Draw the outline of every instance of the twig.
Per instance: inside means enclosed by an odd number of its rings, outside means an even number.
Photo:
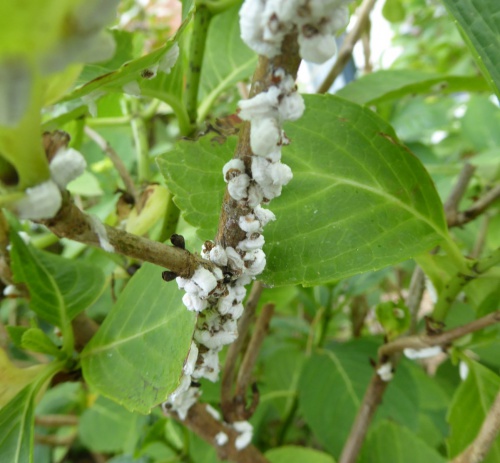
[[[371,30],[370,23],[368,23],[366,28],[361,37],[362,44],[363,48],[364,58],[364,73],[367,74],[373,72],[373,67],[371,61],[371,50],[370,46],[371,34]]]
[[[494,202],[500,198],[500,185],[497,185],[490,190],[483,196],[479,199],[469,208],[463,212],[459,212],[454,220],[448,219],[448,227],[461,226],[473,220],[489,208]]]
[[[314,345],[314,341],[316,334],[318,326],[325,313],[325,307],[321,306],[316,312],[313,319],[310,324],[309,332],[305,348],[305,356],[311,356]]]
[[[34,438],[36,443],[50,446],[55,447],[68,447],[72,444],[78,434],[75,433],[68,436],[49,435],[35,434]]]
[[[79,420],[77,416],[71,415],[45,415],[41,416],[35,416],[35,424],[40,426],[49,427],[74,426],[78,425]]]
[[[419,265],[417,266],[413,272],[410,284],[408,295],[406,300],[406,304],[410,312],[411,317],[410,332],[413,333],[416,331],[417,319],[418,312],[422,299],[425,287],[425,274]]]
[[[478,261],[468,262],[465,272],[459,272],[451,278],[440,293],[438,301],[434,307],[433,318],[436,321],[443,321],[445,318],[451,306],[462,289],[469,283],[488,270],[492,267],[500,263],[500,249],[498,249],[490,255]]]
[[[465,335],[500,322],[500,310],[499,310],[463,326],[453,329],[441,334],[432,336],[428,335],[421,335],[401,338],[380,347],[378,352],[378,356],[381,362],[392,358],[391,362],[394,366],[397,360],[397,354],[406,348],[420,349],[439,345],[446,347],[454,340]],[[372,418],[379,404],[380,404],[388,382],[382,380],[379,375],[375,373],[372,378],[364,397],[346,443],[340,456],[339,463],[354,463],[357,458]]]
[[[108,156],[118,173],[124,184],[126,190],[134,199],[136,205],[138,202],[138,197],[134,182],[121,158],[111,146],[100,134],[87,125],[84,130],[86,135],[99,146],[100,149]]]
[[[482,462],[488,453],[500,430],[500,392],[499,392],[484,421],[475,440],[459,455],[452,460],[452,463],[477,463]]]
[[[239,414],[239,419],[247,419],[253,414],[254,410],[250,410],[246,409],[245,398],[247,390],[252,380],[253,370],[263,341],[268,331],[269,323],[273,315],[275,306],[271,303],[267,303],[262,308],[261,314],[257,320],[255,328],[249,344],[241,364],[238,374],[233,402],[240,406]]]
[[[0,279],[6,286],[13,284],[13,277],[12,272],[10,266],[10,255],[8,247],[10,243],[9,236],[9,226],[7,221],[2,210],[0,208]]]
[[[147,182],[150,177],[150,168],[149,145],[146,130],[146,126],[143,117],[139,113],[139,101],[135,98],[131,98],[128,100],[131,117],[131,126],[134,145],[136,153],[138,180],[140,184]]]
[[[266,90],[274,85],[273,79],[275,69],[281,69],[295,79],[300,61],[296,34],[286,36],[283,40],[281,54],[271,59],[260,55],[257,67],[253,76],[250,97]],[[232,247],[236,248],[238,243],[246,238],[246,232],[239,227],[239,218],[250,213],[252,208],[240,204],[232,198],[226,188],[220,215],[218,231],[215,241],[225,248]],[[238,144],[235,151],[234,158],[243,160],[247,170],[251,174],[251,158],[253,154],[250,145],[250,122],[245,122],[240,130]]]
[[[240,450],[236,449],[234,443],[239,434],[231,427],[215,419],[207,410],[205,404],[197,403],[190,408],[186,419],[180,422],[186,426],[204,440],[216,449],[219,459],[224,461],[228,460],[237,463],[269,463],[268,461],[256,447],[251,444]],[[216,435],[222,431],[228,438],[228,442],[222,446],[218,446],[216,442]],[[175,415],[173,415],[175,419],[179,418]]]
[[[370,423],[377,408],[381,402],[382,397],[389,382],[383,381],[376,372],[372,377],[363,399],[352,427],[347,441],[343,449],[339,459],[339,463],[354,463],[356,460],[362,445]]]
[[[185,103],[190,122],[193,127],[195,126],[197,119],[199,86],[201,77],[201,72],[208,31],[211,21],[213,15],[209,8],[198,1],[193,22],[193,33],[191,39],[189,57],[189,65],[187,71],[186,80]]]
[[[487,237],[490,223],[490,218],[489,214],[485,214],[482,219],[477,237],[472,250],[469,256],[474,259],[478,259],[480,256],[486,242]]]
[[[125,232],[110,226],[104,225],[107,241],[114,247],[114,251],[120,254],[152,263],[168,269],[180,276],[190,278],[199,265],[203,265],[209,268],[213,265],[186,250],[176,247],[167,245]],[[91,217],[84,213],[73,204],[68,194],[64,194],[62,207],[54,218],[40,221],[59,237],[63,237],[87,244],[102,247],[99,236],[94,229],[95,225]]]
[[[226,357],[221,383],[221,409],[225,420],[228,422],[235,421],[231,419],[232,411],[232,388],[237,358],[241,351],[254,316],[257,305],[263,290],[263,284],[258,281],[254,283],[246,304],[244,312],[238,323],[238,337],[235,342],[230,345]]]
[[[362,295],[355,296],[352,298],[351,309],[351,314],[352,334],[354,338],[359,338],[367,316],[369,312],[369,307],[365,293]]]
[[[340,49],[336,60],[332,68],[322,84],[320,86],[317,93],[327,93],[335,80],[340,74],[351,57],[355,44],[357,43],[366,27],[369,22],[369,15],[377,0],[364,0],[358,10],[358,18],[356,23],[352,30],[346,35],[343,43]]]
[[[451,193],[446,201],[444,205],[444,209],[448,223],[453,223],[456,219],[458,212],[459,204],[465,193],[467,189],[469,183],[476,169],[476,167],[468,163],[466,163],[463,167],[459,175],[457,182],[454,187]]]
[[[500,322],[500,309],[483,317],[466,324],[440,334],[434,335],[428,335],[426,334],[400,338],[387,344],[382,345],[378,350],[379,358],[390,356],[407,348],[416,349],[421,349],[429,347],[438,346],[447,347],[455,340],[468,334],[482,329],[486,327]]]

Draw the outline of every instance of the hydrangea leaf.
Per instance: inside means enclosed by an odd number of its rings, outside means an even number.
[[[123,87],[131,83],[136,82],[138,91],[140,92],[140,84],[144,81],[148,82],[148,70],[154,69],[158,64],[177,43],[190,20],[190,15],[182,24],[174,36],[170,39],[161,47],[145,55],[126,62],[115,58],[111,59],[108,63],[106,69],[101,63],[100,67],[93,67],[87,72],[95,72],[96,69],[107,70],[93,79],[78,87],[66,96],[61,102],[68,101],[84,97],[90,94],[97,96],[101,95],[107,91],[115,91],[124,92]],[[123,58],[130,53],[129,47],[125,46],[117,49]],[[128,42],[126,36],[123,36],[123,41]],[[155,78],[164,73],[159,72]],[[151,92],[145,92],[146,95]]]
[[[23,334],[22,338],[21,345],[23,349],[34,352],[38,352],[50,355],[56,358],[60,358],[64,355],[61,351],[59,346],[55,344],[49,336],[43,331],[39,328],[30,328]]]
[[[491,87],[497,94],[500,98],[500,41],[498,11],[498,4],[497,0],[444,0],[444,4],[455,20],[458,28],[459,28],[477,63]]]
[[[39,250],[25,243],[16,232],[11,234],[12,249],[11,253],[12,265],[15,281],[19,283],[25,283],[30,291],[30,308],[41,317],[53,324],[62,328],[67,327],[70,321],[80,312],[89,306],[100,296],[105,284],[104,276],[99,268],[84,262],[66,259],[60,256]]]
[[[448,455],[452,459],[466,448],[475,438],[500,388],[500,377],[487,368],[476,362],[470,360],[467,362],[469,369],[468,376],[456,391],[450,406],[447,419],[450,425],[451,432],[447,441]],[[484,463],[494,463],[500,461],[500,437],[496,437],[489,452],[484,459]]]
[[[368,384],[373,373],[369,358],[376,355],[377,345],[371,342],[363,341],[356,341],[341,345],[334,345],[329,349],[312,355],[305,363],[299,384],[299,405],[302,415],[316,437],[326,450],[338,457],[346,440]],[[387,418],[416,431],[418,424],[418,394],[415,382],[405,365],[401,363],[393,380],[389,385],[385,395],[383,404],[377,410],[376,420]]]
[[[278,218],[265,229],[267,267],[261,278],[268,284],[277,286],[291,284],[312,285],[382,268],[415,256],[431,248],[439,242],[448,238],[442,205],[431,179],[418,159],[400,143],[391,127],[370,110],[334,96],[305,96],[306,108],[304,116],[296,122],[286,124],[285,130],[292,143],[283,149],[283,162],[291,166],[295,178],[283,189],[283,194],[269,205]],[[159,165],[186,221],[199,228],[199,237],[210,240],[215,235],[224,186],[221,173],[224,163],[232,157],[236,141],[229,139],[222,145],[220,137],[205,137],[195,142],[182,140],[173,151],[161,157]]]
[[[78,430],[79,436],[83,444],[88,448],[96,452],[109,453],[133,453],[136,443],[139,438],[142,426],[146,424],[147,417],[129,411],[118,404],[100,395],[90,408],[85,410],[80,419]]]
[[[354,274],[378,269],[412,257],[428,250],[441,240],[448,239],[442,205],[431,179],[418,159],[401,144],[390,125],[383,121],[370,110],[331,96],[309,96],[306,100],[306,112],[300,120],[284,127],[292,142],[283,152],[284,162],[291,166],[295,178],[284,189],[284,193],[272,203],[271,208],[278,219],[267,226],[266,235],[268,263],[263,279],[270,284],[301,283],[309,285],[344,278]]]
[[[222,177],[222,167],[231,157],[236,144],[236,137],[229,138],[222,142],[215,136],[205,136],[195,142],[187,140],[180,141],[173,150],[156,159],[169,189],[174,195],[174,201],[182,212],[184,218],[188,223],[197,227],[197,235],[203,240],[212,239],[216,232],[219,212],[224,194],[225,184]]]
[[[239,22],[238,17],[239,6],[236,6],[213,18],[210,25],[203,62],[203,70],[200,85],[200,105],[198,111],[200,121],[204,119],[217,97],[224,91],[252,75],[257,61],[257,55],[245,45],[240,36]]]
[[[444,458],[434,449],[408,429],[395,423],[384,420],[370,432],[366,441],[363,447],[359,463],[376,463],[380,462],[389,463],[406,463],[410,461],[413,463],[445,463],[446,459]]]
[[[19,392],[12,394],[10,400],[0,408],[0,453],[3,461],[11,463],[33,463],[34,403],[38,393],[52,376],[61,368],[62,363],[51,363],[29,368],[23,373],[24,379],[20,382],[17,374],[14,378],[11,369],[7,370],[5,378],[3,376],[1,381],[18,381]],[[2,403],[6,397],[2,393]]]
[[[440,75],[422,71],[401,69],[399,70],[383,70],[368,74],[350,83],[338,91],[335,95],[360,104],[372,105],[401,98],[407,95],[426,94],[439,92],[439,94],[466,91],[470,92],[477,91],[488,91],[489,87],[485,80],[479,76],[460,76]]]
[[[281,447],[269,450],[265,455],[270,463],[301,463],[305,462],[312,463],[335,463],[335,460],[329,455],[323,452],[313,449],[296,446],[283,446]]]
[[[167,283],[161,279],[162,268],[146,263],[131,279],[96,334],[81,354],[83,373],[86,381],[103,395],[119,403],[129,410],[145,414],[150,412],[151,408],[166,400],[167,396],[178,386],[184,362],[188,354],[195,325],[195,314],[188,312],[181,302],[182,294],[174,283]]]
[[[22,390],[36,378],[45,367],[42,365],[37,365],[26,368],[19,368],[12,364],[4,350],[0,348],[0,370],[2,373],[2,380],[0,386],[0,408],[2,408]]]
[[[31,463],[33,459],[34,412],[33,393],[33,387],[29,385],[22,390],[4,407],[0,411],[0,453],[4,461],[8,461],[14,463]]]

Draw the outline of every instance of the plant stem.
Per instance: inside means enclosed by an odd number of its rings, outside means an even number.
[[[488,413],[475,440],[459,455],[453,459],[451,463],[479,463],[486,457],[500,430],[500,391],[496,397],[493,404]]]
[[[209,8],[203,4],[198,4],[196,8],[190,47],[189,58],[189,64],[186,77],[186,82],[185,103],[190,124],[193,129],[197,119],[198,96],[203,60],[208,31],[211,19],[213,15]]]
[[[490,214],[485,214],[482,219],[479,229],[479,231],[477,236],[472,250],[470,256],[475,259],[479,258],[486,243],[487,238],[489,229],[490,221]]]
[[[490,190],[483,196],[476,201],[471,207],[466,210],[462,212],[457,213],[455,217],[448,220],[448,227],[456,226],[460,226],[465,224],[471,221],[487,210],[492,204],[500,198],[500,185],[497,185]]]
[[[37,444],[45,445],[55,447],[69,447],[77,437],[77,433],[73,433],[69,436],[49,435],[35,434],[34,439]]]
[[[274,71],[280,68],[295,79],[300,62],[299,49],[296,34],[289,34],[283,39],[281,53],[272,59],[260,55],[257,67],[252,78],[250,97],[267,90],[274,85],[273,79]],[[225,248],[230,246],[236,248],[239,242],[246,238],[246,233],[238,226],[239,218],[251,212],[251,208],[240,204],[233,199],[226,188],[220,215],[218,230],[215,240],[216,244],[220,244]],[[233,158],[242,160],[248,164],[248,170],[252,154],[250,143],[250,124],[247,120],[242,126],[239,135],[238,143]]]
[[[245,401],[246,392],[251,383],[253,371],[262,343],[268,331],[269,323],[274,312],[274,304],[268,303],[263,306],[260,315],[257,320],[254,331],[243,359],[238,374],[234,400],[235,404],[241,404],[239,411],[240,419],[247,419],[253,414],[254,410],[250,410],[246,408]]]
[[[296,393],[295,395],[290,408],[280,429],[278,433],[277,442],[277,446],[283,446],[288,431],[293,422],[296,413],[298,409],[298,397]]]
[[[231,427],[215,419],[207,410],[205,405],[200,403],[196,403],[189,409],[187,417],[183,420],[179,420],[176,414],[172,416],[216,449],[219,459],[225,461],[226,460],[237,463],[269,463],[268,461],[256,447],[251,444],[244,448],[239,450],[235,448],[234,443],[238,433]],[[225,433],[228,437],[228,442],[221,446],[216,445],[215,436],[220,432]]]
[[[377,373],[374,373],[364,397],[346,443],[338,460],[339,463],[355,463],[367,432],[369,426],[377,408],[381,402],[384,393],[389,383],[388,381],[383,381]]]
[[[135,235],[103,224],[106,234],[105,238],[117,253],[152,263],[168,269],[185,278],[190,278],[200,265],[210,268],[212,264],[202,260],[199,256],[192,254],[188,251],[174,246],[170,246]],[[52,219],[38,221],[45,225],[55,234],[60,237],[64,237],[87,244],[102,247],[100,237],[96,232],[91,217],[80,210],[72,203],[68,194],[63,195],[63,204],[57,215]]]
[[[70,426],[74,426],[78,425],[79,421],[78,417],[74,415],[44,415],[40,416],[35,416],[35,424],[39,426],[50,427]]]
[[[417,321],[418,313],[421,303],[423,295],[425,288],[425,274],[420,266],[417,265],[412,275],[409,289],[407,298],[406,299],[406,304],[410,312],[411,320],[409,332],[414,333],[417,328]]]
[[[500,323],[500,309],[483,317],[469,323],[436,335],[417,335],[399,338],[387,344],[381,346],[378,353],[380,358],[393,355],[407,348],[416,349],[421,349],[429,347],[438,346],[447,347],[455,340],[466,335],[480,330],[495,324]]]
[[[444,321],[453,303],[460,292],[468,283],[487,271],[492,267],[500,263],[500,249],[498,249],[489,256],[478,261],[473,261],[467,264],[465,271],[461,271],[457,272],[444,287],[434,308],[433,315],[433,319],[436,321]]]
[[[459,204],[464,195],[466,191],[470,181],[476,169],[476,167],[466,162],[459,175],[457,182],[454,187],[451,193],[447,199],[444,205],[444,209],[448,223],[449,224],[455,221],[458,213]]]
[[[87,126],[94,127],[110,127],[108,126],[114,127],[120,125],[128,125],[131,121],[131,117],[127,115],[128,116],[115,117],[93,118],[87,118],[86,121]]]
[[[174,112],[178,122],[179,126],[179,130],[181,134],[185,136],[189,135],[192,131],[191,126],[187,112],[185,107],[182,101],[178,98],[173,95],[166,92],[159,91],[155,91],[148,88],[142,88],[142,95],[157,99],[167,104],[171,107]]]
[[[358,10],[358,19],[354,27],[346,36],[340,50],[339,50],[337,58],[332,68],[322,84],[320,86],[317,93],[327,93],[335,80],[340,74],[351,57],[355,44],[357,43],[368,24],[369,20],[369,15],[377,0],[364,0],[364,1]]]
[[[495,250],[492,254],[485,258],[481,259],[473,266],[473,270],[477,273],[481,274],[485,272],[494,266],[500,264],[500,248]]]
[[[235,421],[233,418],[234,414],[233,405],[232,387],[234,379],[234,374],[236,367],[236,363],[240,352],[243,346],[256,310],[263,288],[262,283],[257,281],[253,286],[248,297],[243,314],[238,323],[238,338],[230,346],[227,353],[221,381],[221,408],[225,421],[230,422]]]
[[[150,167],[149,146],[147,136],[146,127],[144,121],[139,113],[139,105],[138,101],[134,99],[130,99],[130,107],[132,116],[131,123],[132,133],[136,150],[138,171],[138,177],[139,183],[147,182],[150,177]]]
[[[131,177],[125,165],[120,157],[107,141],[97,132],[88,126],[84,129],[86,135],[99,146],[99,147],[110,159],[122,180],[126,190],[134,199],[136,205],[138,202],[138,197],[134,182]]]
[[[331,302],[325,309],[320,325],[320,330],[318,339],[316,343],[316,347],[323,347],[324,343],[325,343],[329,325],[331,320],[333,317],[333,310]]]

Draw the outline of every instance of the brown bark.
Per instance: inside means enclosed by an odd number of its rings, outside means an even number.
[[[265,91],[275,84],[274,80],[274,71],[281,68],[295,79],[300,62],[297,39],[295,33],[285,37],[282,47],[282,53],[271,59],[260,56],[256,70],[253,77],[250,93],[250,98],[257,94]],[[236,247],[239,242],[246,238],[246,234],[238,225],[239,217],[249,214],[252,209],[232,199],[226,188],[219,221],[219,226],[215,241],[225,247]],[[234,157],[244,160],[247,170],[247,174],[251,175],[250,171],[252,151],[250,145],[250,122],[245,122],[240,130],[238,143]]]
[[[203,265],[209,268],[213,265],[203,260],[198,256],[178,247],[170,246],[138,236],[134,235],[110,226],[104,225],[109,243],[114,247],[115,252],[123,255],[152,263],[171,270],[176,274],[185,278],[191,277],[198,266]],[[39,221],[46,226],[60,238],[67,238],[94,246],[101,247],[99,237],[95,231],[90,217],[73,204],[68,194],[65,192],[62,207],[54,218]]]

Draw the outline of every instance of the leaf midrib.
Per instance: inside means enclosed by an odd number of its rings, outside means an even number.
[[[89,357],[100,353],[113,348],[137,338],[145,335],[160,328],[170,322],[170,316],[157,324],[149,328],[143,330],[135,334],[121,339],[105,345],[94,348],[88,351],[81,354],[81,358]]]
[[[352,386],[352,382],[349,379],[349,377],[343,366],[339,360],[332,351],[325,350],[324,352],[335,365],[346,386],[347,390],[357,408],[361,403]]]

